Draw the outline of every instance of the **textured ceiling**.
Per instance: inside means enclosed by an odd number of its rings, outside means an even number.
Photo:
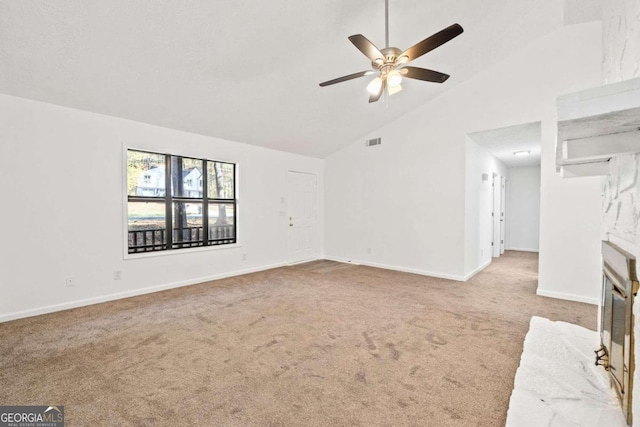
[[[473,133],[468,136],[509,168],[541,165],[541,122],[536,122]],[[530,151],[529,155],[516,156],[512,153],[521,151]]]
[[[226,0],[138,1],[122,0],[22,0],[0,2],[0,92],[13,95],[153,124],[322,158],[380,127],[517,50],[521,46],[567,22],[565,4],[556,0],[457,0],[390,0],[390,45],[404,49],[456,21],[464,27],[466,33],[412,63],[453,75],[444,85],[405,80],[403,92],[370,105],[365,89],[368,77],[320,89],[319,82],[370,68],[369,62],[346,38],[360,32],[382,48],[384,41],[384,2],[380,0],[318,0],[310,2]]]

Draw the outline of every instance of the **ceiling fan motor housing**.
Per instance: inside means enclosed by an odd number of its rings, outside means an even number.
[[[383,54],[384,58],[377,59],[371,62],[374,69],[379,70],[392,68],[396,65],[396,61],[399,56],[402,52],[400,49],[393,47],[387,47],[379,51]]]

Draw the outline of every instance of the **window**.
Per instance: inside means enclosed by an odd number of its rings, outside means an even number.
[[[236,165],[232,163],[132,150],[127,151],[128,235],[128,253],[140,253],[236,243],[236,190],[235,183]]]

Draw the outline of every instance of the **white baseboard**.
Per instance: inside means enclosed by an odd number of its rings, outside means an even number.
[[[357,265],[361,265],[378,268],[421,275],[458,281],[466,281],[465,276],[454,275],[443,273],[434,272],[410,268],[389,265],[361,260],[356,260],[330,256],[325,256],[325,259],[329,260]]]
[[[325,258],[321,257],[314,257],[312,258],[306,259],[293,261],[285,263],[284,265],[291,266],[296,266],[294,265],[302,264],[318,260],[321,260]]]
[[[540,296],[572,301],[576,302],[580,302],[589,304],[598,305],[599,303],[598,298],[584,297],[586,296],[579,295],[560,292],[537,289],[536,294]]]
[[[327,256],[325,255],[323,259],[333,261],[350,264],[355,265],[364,265],[359,261],[355,261],[351,259],[344,258],[331,256]]]
[[[464,281],[467,281],[480,272],[492,263],[492,259],[490,257],[485,263],[481,265],[471,272],[464,276]]]
[[[196,278],[138,289],[62,303],[9,313],[0,315],[0,323],[23,318],[96,304],[186,286],[272,269],[290,265],[287,261],[263,266]],[[326,256],[315,259],[325,259],[340,262],[373,267],[457,281],[467,281],[491,264],[491,259],[464,276],[455,275],[397,266],[359,260],[353,260],[339,257]],[[538,290],[537,295],[598,305],[597,298],[589,298],[577,295],[550,291]]]
[[[528,248],[521,248],[510,247],[505,249],[505,250],[520,251],[527,252],[531,252],[538,253],[539,251],[538,249]]]
[[[148,287],[106,295],[78,300],[9,313],[0,315],[0,323],[18,319],[86,306],[115,300],[147,294],[180,287],[198,284],[206,282],[272,269],[289,265],[288,262],[274,264],[213,275]]]

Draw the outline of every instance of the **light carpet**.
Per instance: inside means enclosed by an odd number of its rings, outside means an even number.
[[[530,253],[508,252],[466,283],[367,267],[324,262],[282,268],[0,324],[0,405],[64,405],[67,426],[164,426],[187,425],[250,426],[504,426],[509,399],[529,322],[532,314],[596,329],[596,306],[535,296],[537,256]]]

